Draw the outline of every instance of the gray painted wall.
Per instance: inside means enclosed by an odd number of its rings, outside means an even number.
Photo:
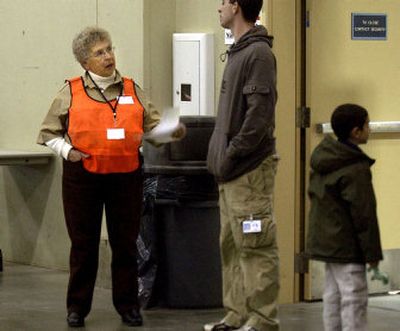
[[[76,33],[86,26],[96,24],[109,30],[116,48],[117,68],[124,74],[133,77],[146,91],[154,103],[161,111],[172,104],[172,32],[213,32],[216,37],[216,60],[223,48],[223,33],[218,21],[217,4],[214,0],[199,1],[163,0],[16,0],[14,1],[0,1],[0,31],[6,31],[3,35],[3,44],[0,61],[3,65],[0,93],[2,108],[0,115],[0,149],[42,151],[47,149],[35,143],[40,125],[54,97],[66,78],[82,74],[82,69],[72,56],[71,43]],[[61,160],[55,156],[49,165],[25,166],[0,166],[0,246],[5,260],[53,268],[68,269],[69,242],[64,221],[61,198]],[[216,61],[216,82],[220,81],[224,64]],[[104,230],[101,251],[107,249],[106,234]],[[102,264],[107,267],[108,254],[104,254]]]
[[[0,61],[3,65],[0,93],[0,99],[3,100],[0,115],[0,149],[45,150],[35,143],[40,124],[46,113],[53,98],[65,79],[83,73],[80,65],[76,63],[71,50],[71,42],[76,33],[86,26],[98,24],[110,31],[117,53],[117,66],[122,73],[134,77],[142,85],[144,81],[144,17],[143,0],[42,0],[38,1],[17,0],[0,2],[0,29],[3,43]],[[0,246],[5,260],[62,269],[66,269],[68,264],[69,243],[63,217],[61,198],[61,161],[57,156],[49,165],[0,167]]]

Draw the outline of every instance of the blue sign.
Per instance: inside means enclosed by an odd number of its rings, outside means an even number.
[[[370,14],[356,13],[352,13],[352,39],[359,40],[387,40],[387,14]]]

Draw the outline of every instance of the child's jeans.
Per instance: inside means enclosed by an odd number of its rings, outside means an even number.
[[[325,331],[363,331],[367,330],[367,315],[368,293],[365,264],[339,263],[326,263],[325,270],[325,284],[323,298],[323,315]]]

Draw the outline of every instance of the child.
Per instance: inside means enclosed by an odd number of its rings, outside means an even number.
[[[376,213],[376,202],[373,188],[370,168],[375,161],[368,157],[357,145],[367,143],[369,135],[369,122],[368,113],[363,107],[353,104],[345,104],[336,108],[331,117],[331,125],[338,140],[330,136],[326,136],[313,152],[311,158],[311,172],[309,188],[309,195],[311,202],[307,243],[307,253],[311,259],[325,261],[325,284],[323,298],[323,312],[325,331],[332,331],[349,330],[354,331],[366,330],[366,323],[368,295],[366,272],[366,262],[372,267],[377,267],[382,255],[379,230]]]

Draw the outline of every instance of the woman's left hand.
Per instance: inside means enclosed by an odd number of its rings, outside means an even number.
[[[172,134],[172,137],[177,140],[180,140],[186,136],[187,129],[186,128],[186,127],[183,123],[179,123],[177,128],[176,129]]]

